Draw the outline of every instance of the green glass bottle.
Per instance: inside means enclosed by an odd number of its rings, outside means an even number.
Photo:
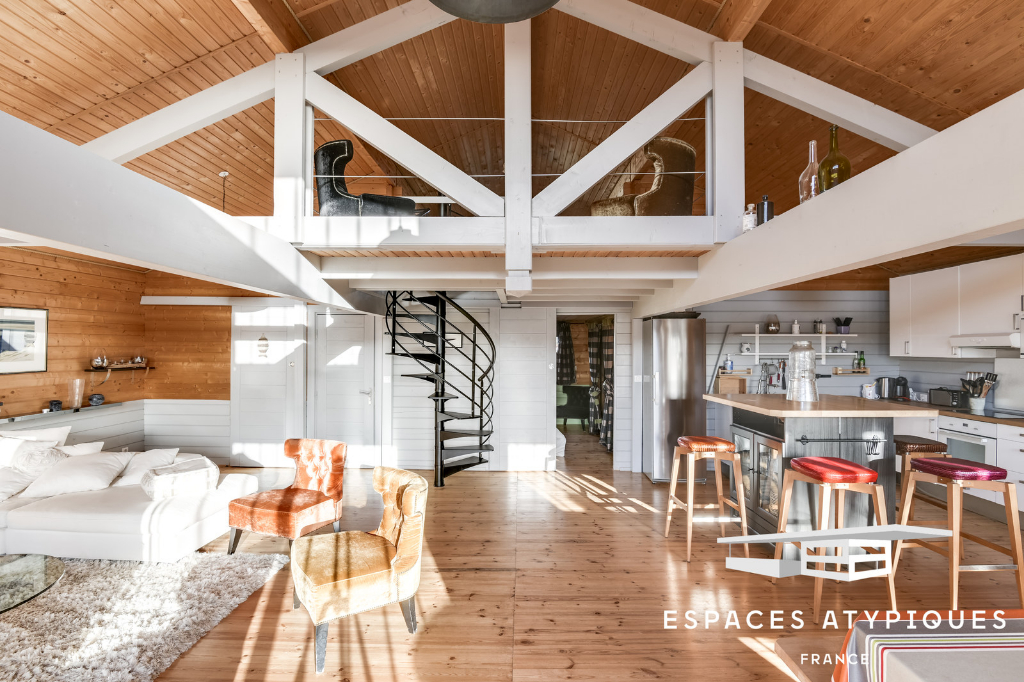
[[[818,177],[821,191],[825,191],[849,179],[851,175],[851,165],[849,159],[838,150],[838,125],[832,125],[830,129],[830,140],[828,153],[819,164]]]

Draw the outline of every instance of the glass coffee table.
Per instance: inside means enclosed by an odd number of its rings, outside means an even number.
[[[65,565],[59,558],[42,555],[0,555],[0,614],[30,601],[47,590],[58,582],[65,572]]]

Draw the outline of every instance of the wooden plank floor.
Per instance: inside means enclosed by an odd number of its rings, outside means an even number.
[[[676,522],[669,539],[662,536],[667,485],[652,485],[643,475],[611,471],[611,455],[571,424],[565,460],[551,473],[462,473],[451,478],[444,489],[430,489],[421,586],[417,598],[421,631],[409,636],[397,604],[331,624],[325,674],[318,677],[313,672],[312,626],[304,608],[293,612],[290,573],[282,571],[185,654],[159,678],[164,682],[341,680],[383,682],[395,680],[514,680],[518,681],[670,679],[783,681],[793,679],[774,652],[774,640],[786,634],[821,638],[822,632],[811,624],[813,581],[796,576],[772,585],[768,579],[724,569],[725,550],[714,543],[717,526],[697,526],[693,563],[685,564],[685,527]],[[941,557],[925,550],[911,550],[896,577],[901,608],[947,607],[947,571]],[[725,629],[722,622],[706,630],[663,630],[663,610],[730,611],[763,610],[762,629]],[[1019,607],[1011,573],[966,574],[960,585],[964,608]],[[369,470],[345,472],[345,525],[349,529],[374,529],[379,521],[380,503],[370,484]],[[886,609],[887,600],[882,579],[847,584],[825,583],[823,609]],[[964,527],[989,539],[1005,544],[1005,526],[968,512]],[[240,552],[287,552],[287,541],[245,536]],[[993,552],[969,544],[968,562],[1002,563]],[[280,470],[262,470],[263,486],[282,486],[289,482]],[[767,613],[773,609],[785,611],[784,629],[771,631]],[[806,628],[794,631],[789,612],[803,610]],[[923,504],[920,519],[943,517]],[[226,536],[204,549],[224,552]],[[710,487],[697,490],[708,502]]]

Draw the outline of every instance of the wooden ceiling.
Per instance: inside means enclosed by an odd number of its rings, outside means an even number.
[[[286,0],[216,0],[6,0],[0,4],[0,109],[79,144],[273,58],[273,52],[316,40],[403,3],[397,0]],[[634,0],[642,6],[724,37],[743,36],[746,47],[940,130],[1024,87],[1024,4],[1016,0],[709,0]],[[502,117],[502,28],[458,20],[334,73],[334,82],[386,117]],[[534,118],[550,121],[622,121],[634,115],[686,73],[690,66],[560,12],[550,11],[533,20]],[[273,101],[254,107],[129,162],[128,167],[209,204],[240,216],[272,213]],[[748,90],[746,98],[747,202],[769,195],[779,213],[797,204],[796,179],[806,163],[807,141],[826,142],[827,123]],[[503,165],[501,121],[396,121],[400,127],[466,172],[480,176],[501,175]],[[620,123],[538,123],[534,125],[535,190],[540,190],[614,131]],[[892,151],[846,132],[840,143],[858,173],[892,156]],[[348,175],[405,175],[404,171],[371,148],[361,148]],[[703,170],[703,121],[678,121],[662,133],[688,140],[698,151],[698,169]],[[608,195],[631,176],[608,176],[566,212],[586,214],[591,201]],[[317,122],[317,143],[348,134],[332,121]],[[395,179],[406,194],[426,193],[426,186],[417,180]],[[481,182],[501,193],[501,178],[481,177]],[[276,12],[271,25],[260,21],[260,7]],[[703,211],[703,185],[699,185],[695,210]],[[219,171],[230,171],[224,198]],[[619,172],[639,170],[635,158]],[[702,106],[684,117],[702,118]]]

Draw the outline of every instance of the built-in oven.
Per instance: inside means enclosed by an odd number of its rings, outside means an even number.
[[[994,466],[997,466],[997,424],[953,417],[940,416],[938,427],[937,438],[946,443],[949,456]],[[995,502],[997,496],[995,492],[979,489],[966,489],[967,494]],[[942,490],[932,490],[931,493],[941,496]]]

